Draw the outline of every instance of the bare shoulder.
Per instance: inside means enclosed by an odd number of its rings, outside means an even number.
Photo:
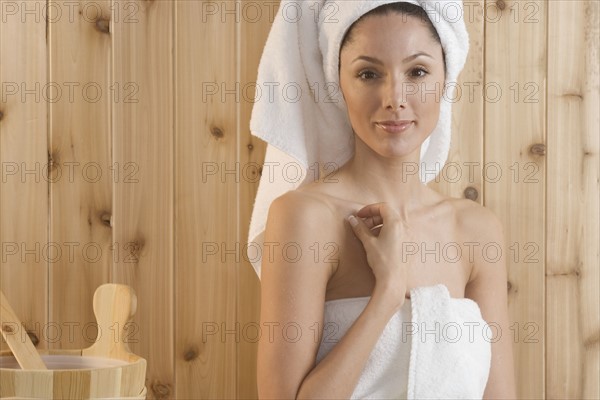
[[[491,210],[469,199],[462,199],[452,198],[451,203],[455,211],[457,224],[463,243],[468,244],[473,250],[473,257],[471,265],[471,272],[468,284],[472,282],[478,275],[483,265],[487,264],[481,258],[489,258],[497,254],[501,255],[505,252],[503,226],[501,221],[497,215]]]
[[[295,251],[300,257],[295,264],[312,265],[319,264],[327,267],[327,278],[333,275],[336,265],[328,260],[316,260],[310,258],[315,248],[315,243],[326,242],[337,242],[338,234],[331,223],[335,217],[335,210],[326,198],[307,191],[297,190],[292,190],[276,198],[271,204],[268,214],[265,232],[265,242],[274,243],[287,252]]]
[[[471,240],[494,239],[498,239],[498,234],[502,233],[502,223],[496,214],[488,208],[483,206],[478,203],[468,199],[464,199],[452,198],[452,204],[456,212],[456,216],[462,233],[465,238]]]
[[[333,206],[326,199],[326,197],[315,192],[301,189],[295,189],[287,192],[273,200],[269,209],[269,217],[272,223],[280,222],[279,217],[283,217],[288,222],[303,222],[298,227],[310,227],[311,224],[321,221],[319,218],[331,218],[335,215]]]

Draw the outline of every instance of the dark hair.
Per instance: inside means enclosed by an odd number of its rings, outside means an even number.
[[[435,27],[429,18],[425,10],[421,7],[412,3],[400,2],[396,2],[394,3],[389,3],[375,8],[362,16],[349,27],[342,40],[340,48],[340,53],[345,45],[352,42],[354,29],[359,22],[369,16],[388,15],[393,12],[400,14],[404,16],[409,16],[419,18],[422,22],[426,24],[430,31],[431,37],[441,45],[441,40]],[[444,63],[444,71],[446,71],[446,66],[445,53],[442,46],[443,61]],[[338,64],[338,71],[340,67]]]

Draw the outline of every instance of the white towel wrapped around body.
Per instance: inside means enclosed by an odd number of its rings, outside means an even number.
[[[407,299],[403,306],[389,321],[372,351],[352,395],[351,399],[482,399],[488,379],[491,362],[491,346],[495,332],[482,317],[479,307],[473,300],[466,298],[451,298],[446,285],[439,285],[417,287],[411,290],[411,299]],[[323,326],[324,332],[317,355],[317,364],[326,356],[346,333],[368,303],[369,296],[328,301],[325,305]]]

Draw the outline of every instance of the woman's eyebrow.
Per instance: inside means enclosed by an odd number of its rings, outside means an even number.
[[[362,55],[358,57],[354,60],[351,62],[353,63],[359,60],[363,60],[374,63],[374,64],[383,65],[383,62],[376,58]],[[406,63],[420,56],[426,56],[430,58],[434,58],[432,56],[427,53],[423,52],[418,52],[404,59],[403,62]]]

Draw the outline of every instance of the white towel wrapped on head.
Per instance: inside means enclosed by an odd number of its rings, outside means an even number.
[[[363,15],[379,6],[398,1],[391,0],[282,0],[264,48],[258,71],[256,96],[250,122],[250,132],[268,143],[265,160],[268,171],[263,170],[251,218],[248,240],[248,257],[260,279],[260,274],[266,219],[271,202],[286,192],[318,178],[319,169],[331,171],[340,167],[350,159],[354,150],[354,136],[339,84],[338,66],[341,41],[348,28]],[[440,37],[446,60],[446,83],[444,95],[441,99],[439,122],[421,147],[420,180],[425,183],[433,179],[444,166],[449,152],[451,135],[451,107],[455,94],[457,77],[465,64],[469,48],[469,39],[464,22],[462,0],[408,0],[404,2],[420,5],[427,13]]]

